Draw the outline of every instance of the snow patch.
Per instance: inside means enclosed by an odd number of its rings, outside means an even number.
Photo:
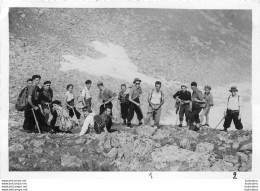
[[[90,45],[97,51],[107,56],[98,59],[94,59],[88,56],[84,56],[78,57],[70,55],[64,55],[65,62],[61,62],[61,70],[65,72],[76,69],[80,71],[90,73],[94,75],[101,76],[107,75],[112,77],[122,79],[128,81],[133,81],[134,78],[138,77],[144,82],[148,84],[154,84],[155,80],[160,80],[138,72],[137,65],[133,64],[126,53],[125,49],[121,46],[110,43],[105,44],[97,41],[93,41]]]

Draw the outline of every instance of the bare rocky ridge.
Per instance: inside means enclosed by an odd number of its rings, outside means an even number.
[[[19,92],[24,86],[26,79],[35,74],[40,74],[44,80],[51,80],[55,99],[63,100],[67,84],[74,84],[74,91],[77,95],[84,85],[85,79],[91,79],[95,85],[98,80],[104,81],[106,86],[118,93],[120,83],[130,83],[125,81],[107,76],[98,77],[94,74],[73,70],[66,72],[60,70],[61,63],[65,61],[63,55],[72,55],[76,57],[87,56],[97,60],[103,58],[104,54],[95,50],[89,43],[96,41],[116,44],[124,47],[130,59],[138,68],[138,72],[157,78],[162,77],[169,81],[175,81],[190,82],[194,80],[202,84],[206,83],[216,85],[230,82],[247,80],[251,82],[251,34],[250,13],[241,11],[210,11],[160,10],[130,9],[40,9],[12,8],[9,13],[10,23],[10,65],[10,82],[9,91],[10,95],[9,142],[9,155],[10,163],[9,167],[11,171],[65,171],[69,170],[92,171],[110,171],[114,170],[127,171],[145,171],[149,170],[168,171],[252,171],[252,131],[232,131],[228,134],[211,129],[204,129],[198,133],[190,131],[186,128],[177,128],[171,125],[163,125],[160,129],[144,126],[133,129],[126,129],[117,123],[114,128],[120,130],[114,133],[97,135],[92,132],[81,138],[77,137],[79,127],[74,128],[72,135],[66,134],[27,134],[22,132],[23,114],[15,112],[14,105]],[[166,100],[162,115],[166,115],[173,106],[171,97],[177,86],[173,85],[169,88],[163,87],[166,95]],[[142,86],[146,95],[151,86],[144,83]],[[95,102],[98,92],[93,84]],[[116,109],[113,115],[118,116]],[[142,107],[147,108],[147,103]],[[96,112],[99,106],[95,106]]]

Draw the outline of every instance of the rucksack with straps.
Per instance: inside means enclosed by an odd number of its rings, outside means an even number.
[[[100,115],[95,115],[94,118],[94,129],[97,134],[99,134],[104,131],[104,129],[106,125],[106,124],[103,119]]]
[[[59,107],[56,107],[57,116],[57,120],[56,121],[55,126],[58,126],[61,131],[69,131],[73,129],[73,124],[71,122],[71,118],[68,113],[67,113],[65,109],[64,110],[61,106],[57,106]]]
[[[227,107],[231,96],[231,95],[228,97]],[[238,94],[238,105],[240,108],[239,102],[239,98],[240,98]]]
[[[155,90],[154,88],[151,92],[150,101],[151,101],[153,93]],[[161,103],[162,101],[162,97],[163,95],[162,90],[160,90],[161,94]]]
[[[28,95],[28,87],[25,87],[21,92],[18,97],[17,101],[15,105],[16,110],[19,111],[24,111],[26,106],[28,102],[27,93]]]

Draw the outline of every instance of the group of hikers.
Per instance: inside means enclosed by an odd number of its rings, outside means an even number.
[[[60,100],[53,100],[53,94],[50,81],[45,81],[42,86],[40,85],[41,75],[33,75],[32,78],[27,80],[27,86],[21,91],[16,104],[17,111],[24,111],[24,120],[23,129],[28,132],[46,132],[55,133],[59,132],[70,133],[74,126],[80,124],[81,115],[84,114],[84,122],[79,135],[81,136],[87,133],[93,128],[96,133],[107,132],[111,132],[116,131],[111,128],[113,124],[112,120],[115,119],[112,112],[113,108],[113,100],[117,99],[118,103],[118,108],[124,125],[130,128],[133,127],[132,121],[135,112],[138,120],[138,125],[149,125],[152,118],[153,122],[152,127],[159,127],[162,106],[165,100],[165,96],[161,88],[162,85],[160,81],[155,81],[155,86],[148,94],[148,106],[146,118],[144,116],[141,107],[143,104],[143,91],[141,87],[141,79],[135,78],[132,85],[128,87],[126,84],[121,84],[121,91],[117,94],[104,86],[103,82],[97,82],[99,93],[98,97],[100,101],[99,113],[96,113],[93,108],[93,99],[91,91],[92,81],[87,79],[84,89],[81,92],[80,96],[76,98],[73,92],[73,84],[68,84],[66,88],[65,99],[62,104]],[[176,101],[175,107],[176,112],[179,116],[179,123],[178,127],[183,127],[184,115],[186,123],[190,130],[199,131],[202,126],[209,126],[209,114],[210,110],[213,105],[213,96],[211,92],[211,87],[207,85],[204,89],[204,94],[199,90],[196,82],[191,82],[192,93],[188,91],[186,85],[181,85],[181,90],[176,92],[173,97]],[[227,107],[224,113],[224,127],[223,131],[227,131],[233,119],[236,129],[243,129],[241,118],[242,98],[238,94],[237,88],[233,86],[230,90],[231,94],[228,98],[227,103]],[[80,106],[76,107],[76,100]],[[202,124],[205,117],[206,120],[205,124]]]

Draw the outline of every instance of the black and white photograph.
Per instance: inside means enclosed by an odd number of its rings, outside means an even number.
[[[9,117],[8,131],[9,151],[9,171],[201,171],[209,172],[222,171],[227,172],[252,171],[252,108],[251,104],[252,86],[252,10],[198,10],[143,8],[64,8],[11,7],[9,11]]]
[[[191,177],[197,179],[213,177],[235,179],[260,177],[258,161],[260,156],[257,150],[259,107],[257,95],[258,71],[257,64],[256,32],[259,32],[260,21],[255,19],[258,13],[252,6],[203,6],[174,6],[174,3],[159,6],[142,4],[124,6],[92,3],[84,6],[71,3],[58,6],[49,2],[43,4],[31,3],[2,7],[0,19],[5,19],[6,23],[1,25],[7,32],[1,43],[1,125],[1,139],[1,170],[7,179],[18,177],[23,179],[44,178],[54,182],[56,178],[68,177],[77,181],[84,176],[94,178],[108,176],[130,180],[130,176],[139,179],[143,174],[148,179],[171,176],[179,178]],[[73,185],[67,182],[69,191]]]

